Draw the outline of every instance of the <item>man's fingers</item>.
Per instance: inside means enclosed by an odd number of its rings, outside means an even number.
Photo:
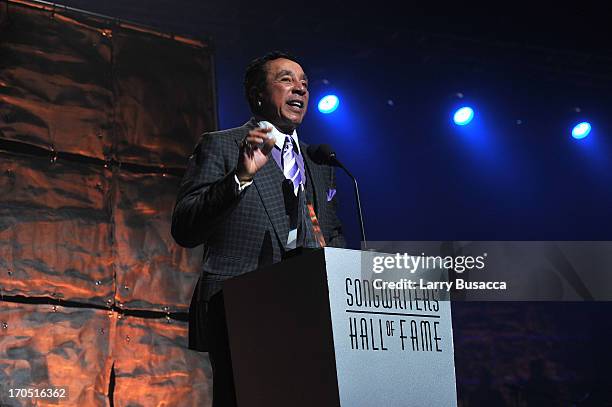
[[[262,145],[270,139],[276,140],[268,134],[273,129],[270,127],[267,128],[258,128],[250,130],[248,134],[243,141],[243,145],[248,148],[262,148]]]
[[[276,140],[272,137],[267,134],[273,129],[270,128],[260,128],[251,130],[243,141],[243,145],[247,151],[257,149],[266,149],[265,155],[269,152],[274,145]]]
[[[271,126],[267,128],[259,128],[250,130],[246,137],[242,140],[241,148],[246,156],[251,160],[254,156],[256,151],[258,150],[265,155],[269,155],[276,142],[275,138],[270,136],[269,134],[272,130]]]
[[[248,143],[252,145],[256,145],[263,144],[267,139],[263,137],[259,136],[247,136],[247,138],[246,139]]]
[[[257,128],[249,131],[248,135],[251,136],[258,136],[266,138],[268,137],[267,134],[268,133],[272,131],[272,128],[270,127],[266,128]]]

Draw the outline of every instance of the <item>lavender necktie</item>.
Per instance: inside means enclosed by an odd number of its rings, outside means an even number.
[[[282,164],[284,176],[288,179],[293,183],[294,192],[297,197],[298,190],[303,178],[298,166],[297,160],[293,145],[292,139],[290,136],[286,136],[282,154]]]

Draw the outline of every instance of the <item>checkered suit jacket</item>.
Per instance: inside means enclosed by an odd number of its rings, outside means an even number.
[[[177,243],[185,247],[193,247],[203,244],[205,248],[201,273],[191,305],[190,314],[190,347],[200,350],[199,340],[194,340],[193,334],[203,331],[203,310],[208,299],[222,288],[223,281],[266,265],[280,261],[285,250],[289,228],[289,218],[286,214],[282,186],[285,177],[273,158],[254,176],[253,183],[240,193],[234,178],[234,173],[239,155],[239,146],[249,130],[257,127],[257,123],[253,118],[243,126],[227,130],[204,134],[190,157],[185,175],[181,183],[172,219],[172,234]],[[300,142],[300,150],[304,157],[307,180],[313,193],[313,202],[322,232],[329,246],[344,247],[345,243],[340,222],[336,214],[336,198],[327,199],[329,189],[335,189],[334,171],[330,166],[317,164],[308,156],[306,144]]]

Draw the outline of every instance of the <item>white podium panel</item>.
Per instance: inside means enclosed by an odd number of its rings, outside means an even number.
[[[373,273],[370,265],[375,256],[390,256],[384,254],[332,248],[326,248],[301,254],[284,261],[226,281],[223,292],[238,404],[242,407],[272,407],[276,406],[309,407],[368,407],[457,406],[450,302],[446,291],[423,288],[379,288],[385,276]],[[432,271],[416,271],[410,276],[411,280],[442,281],[443,276]]]
[[[385,254],[331,248],[325,248],[325,255],[333,336],[340,401],[342,406],[457,406],[450,302],[446,293],[437,290],[419,289],[375,289],[374,285],[380,286],[381,281],[373,282],[383,276],[368,272],[367,265],[373,263],[371,258]],[[416,281],[427,271],[410,275],[411,280]]]

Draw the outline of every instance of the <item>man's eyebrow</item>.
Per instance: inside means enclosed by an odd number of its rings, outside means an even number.
[[[276,76],[278,78],[285,75],[294,76],[295,76],[294,72],[293,72],[289,70],[282,70],[278,72]],[[308,81],[308,78],[306,74],[304,72],[301,79]]]
[[[278,72],[276,76],[277,78],[285,75],[294,76],[294,73],[292,71],[286,70],[282,70]]]

